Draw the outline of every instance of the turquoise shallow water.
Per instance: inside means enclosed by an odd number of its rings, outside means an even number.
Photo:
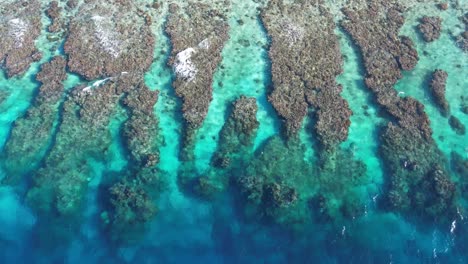
[[[341,193],[348,193],[347,180],[331,179],[340,189],[327,186],[316,170],[317,143],[311,129],[315,121],[308,115],[299,134],[299,147],[278,145],[270,138],[280,135],[281,122],[267,99],[271,82],[268,38],[258,16],[257,8],[263,6],[255,1],[240,1],[232,6],[228,18],[230,36],[222,51],[222,60],[214,75],[213,96],[206,119],[196,135],[193,177],[210,173],[225,177],[225,171],[213,169],[210,160],[219,145],[219,134],[228,117],[231,103],[242,95],[254,97],[258,105],[257,116],[259,127],[250,150],[243,165],[297,185],[300,191],[298,206],[278,217],[279,223],[249,216],[250,207],[242,205],[243,201],[233,188],[228,188],[214,199],[208,200],[186,192],[179,182],[180,169],[187,165],[179,159],[183,124],[180,99],[176,97],[172,84],[174,76],[167,63],[171,48],[169,38],[164,32],[166,4],[156,14],[157,19],[151,27],[156,39],[153,62],[143,79],[150,90],[159,91],[159,98],[153,110],[160,123],[158,141],[160,160],[157,168],[164,184],[155,202],[158,211],[136,243],[115,245],[111,243],[102,227],[106,205],[100,202],[106,181],[125,170],[131,163],[121,135],[121,128],[128,119],[126,111],[120,106],[113,112],[107,129],[112,141],[100,158],[84,157],[91,170],[86,172],[87,186],[78,230],[62,241],[50,242],[53,249],[44,249],[37,235],[40,219],[45,216],[37,214],[26,200],[28,182],[0,185],[0,263],[260,263],[468,263],[468,224],[465,216],[468,209],[466,201],[459,197],[458,215],[448,223],[440,224],[407,217],[384,209],[379,205],[385,185],[385,170],[379,155],[379,129],[389,121],[380,113],[363,81],[365,75],[359,52],[346,34],[339,29],[335,30],[344,59],[343,72],[336,81],[343,86],[342,97],[347,100],[353,112],[348,139],[338,146],[349,159],[362,161],[366,166],[364,181],[352,187],[361,214],[344,219],[314,219],[316,212],[309,213],[309,199],[318,192],[319,186],[330,191],[334,205],[343,203]],[[438,146],[448,159],[455,152],[468,159],[468,134],[458,135],[448,126],[448,119],[441,115],[427,92],[427,75],[437,68],[444,69],[448,74],[446,97],[451,106],[451,113],[468,127],[468,116],[461,111],[462,98],[468,89],[468,55],[455,47],[451,34],[459,34],[459,12],[450,9],[442,14],[444,29],[439,40],[428,44],[423,42],[415,27],[421,14],[435,14],[438,10],[432,6],[425,9],[410,9],[407,15],[407,22],[400,32],[414,40],[420,59],[414,71],[406,72],[395,88],[401,96],[412,96],[424,104]],[[0,91],[7,96],[0,104],[0,146],[5,146],[16,120],[27,119],[24,114],[31,104],[39,85],[34,78],[42,64],[61,52],[57,45],[47,40],[45,30],[51,21],[44,15],[43,32],[35,44],[43,53],[43,59],[35,64],[21,77],[9,79],[1,72],[0,77]],[[64,84],[65,92],[80,84],[89,85],[86,81],[68,72],[68,77]],[[462,187],[462,176],[452,173],[455,182]],[[263,152],[269,149],[279,152],[269,156]],[[53,131],[60,126],[60,118],[58,114]],[[344,165],[339,176],[349,176]],[[40,225],[46,232],[55,226]],[[24,180],[34,175],[34,171],[24,175]],[[2,167],[0,177],[6,176]]]

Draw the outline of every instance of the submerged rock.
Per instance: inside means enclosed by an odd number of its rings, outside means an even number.
[[[93,4],[81,5],[75,17],[70,21],[67,38],[64,45],[64,50],[68,57],[68,66],[71,71],[80,75],[89,80],[114,76],[129,72],[136,73],[142,73],[149,69],[152,62],[155,42],[154,37],[149,26],[145,24],[145,19],[137,15],[137,8],[133,5],[124,1],[112,1],[112,6],[107,3],[92,0]]]
[[[425,17],[421,18],[420,23],[418,26],[418,28],[426,42],[431,42],[438,39],[440,36],[442,24],[442,19],[439,17],[433,17],[423,16]]]
[[[109,230],[110,239],[114,242],[129,244],[135,243],[144,231],[145,229],[145,224],[151,220],[156,214],[157,210],[153,200],[144,188],[140,185],[124,181],[112,185],[108,190],[109,201],[111,207],[109,212],[106,212],[107,217],[104,219],[105,229]]]
[[[404,22],[403,12],[405,8],[398,4],[388,4],[382,0],[377,0],[360,9],[345,8],[346,19],[342,23],[343,27],[350,35],[360,49],[363,57],[367,76],[365,80],[366,86],[374,93],[377,102],[392,118],[380,135],[381,144],[380,149],[384,163],[388,170],[387,178],[388,186],[386,192],[387,203],[392,208],[410,214],[417,214],[434,219],[437,217],[440,222],[448,221],[455,207],[453,196],[434,197],[433,190],[433,178],[429,177],[433,168],[438,167],[442,173],[437,175],[437,181],[450,183],[450,179],[443,169],[446,162],[433,139],[428,117],[424,111],[424,107],[421,103],[410,97],[399,98],[392,86],[402,77],[401,70],[411,70],[417,64],[418,56],[413,43],[409,38],[399,36],[399,30]],[[442,219],[441,214],[447,216]]]
[[[466,129],[463,123],[456,117],[452,115],[451,115],[449,119],[449,124],[452,129],[459,135],[465,135],[466,131]]]
[[[440,69],[436,69],[432,74],[432,77],[429,88],[432,96],[436,104],[439,108],[439,109],[444,116],[448,116],[450,113],[450,107],[448,102],[445,97],[446,87],[446,81],[448,77],[448,75],[446,71]]]

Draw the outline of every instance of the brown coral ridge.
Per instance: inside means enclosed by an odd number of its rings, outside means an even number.
[[[455,39],[457,46],[465,52],[468,52],[468,12],[461,17],[460,18],[461,21],[464,25],[464,31],[459,35],[455,37]]]
[[[443,115],[447,117],[450,113],[450,107],[448,102],[445,97],[446,87],[446,81],[448,77],[448,73],[445,71],[440,69],[436,69],[432,74],[430,84],[429,86],[430,92],[434,100],[440,111]]]
[[[58,32],[64,27],[64,23],[61,18],[61,13],[63,10],[63,8],[59,6],[59,5],[58,1],[51,1],[46,11],[46,15],[51,19],[51,23],[48,27],[48,31],[54,33]]]
[[[259,125],[256,115],[258,108],[255,98],[242,96],[232,103],[232,109],[228,110],[230,113],[227,120],[219,133],[219,139],[216,151],[211,159],[211,166],[209,170],[203,174],[195,177],[193,175],[195,169],[192,164],[187,164],[183,169],[179,171],[179,184],[189,193],[193,194],[197,197],[204,199],[213,200],[228,187],[231,174],[237,174],[244,166],[252,155],[253,142]]]
[[[313,186],[312,168],[304,159],[303,154],[306,147],[297,140],[289,140],[286,142],[278,136],[274,136],[268,140],[262,148],[249,158],[245,158],[244,165],[237,171],[231,174],[231,181],[234,185],[240,196],[244,210],[245,216],[256,220],[261,219],[287,224],[287,222],[296,220],[302,221],[294,218],[301,214],[302,218],[307,212],[300,202],[301,191]]]
[[[107,152],[112,140],[108,127],[112,116],[116,110],[119,101],[123,94],[128,92],[134,88],[135,83],[139,83],[141,76],[126,74],[109,80],[100,86],[96,88],[79,86],[74,88],[67,96],[64,105],[60,123],[53,146],[37,171],[32,177],[31,187],[27,194],[27,201],[37,212],[41,221],[45,226],[48,218],[53,218],[57,230],[69,225],[67,221],[70,217],[80,220],[82,209],[82,203],[89,181],[94,177],[89,161],[94,160],[105,162],[107,158]],[[69,236],[73,235],[79,225],[71,226],[67,230]]]
[[[94,3],[83,5],[80,7],[76,16],[70,21],[69,28],[69,33],[64,45],[64,50],[68,57],[68,66],[71,71],[80,75],[89,80],[105,77],[114,76],[125,72],[138,73],[142,73],[149,69],[153,59],[155,41],[150,29],[143,16],[139,15],[137,8],[130,4],[116,3],[115,5],[111,5],[90,1]]]
[[[7,77],[11,77],[23,74],[29,68],[32,63],[40,60],[42,56],[35,44],[35,40],[39,37],[41,30],[41,3],[37,0],[29,1],[16,1],[4,3],[0,3],[0,15],[1,19],[0,26],[0,34],[3,38],[0,38],[0,66],[5,69]]]
[[[186,8],[180,8],[175,4],[171,4],[170,8],[170,12],[165,29],[170,38],[172,49],[168,64],[174,69],[175,75],[173,86],[177,96],[181,98],[183,103],[182,107],[183,117],[185,121],[185,138],[184,147],[189,148],[193,140],[194,131],[200,127],[206,116],[209,105],[212,99],[212,85],[214,73],[222,59],[221,54],[223,46],[229,37],[228,33],[229,27],[225,14],[225,10],[215,8],[209,5],[201,3],[190,2]]]
[[[455,199],[456,189],[445,169],[441,166],[447,162],[443,156],[434,144],[419,137],[414,137],[409,131],[405,129],[390,123],[381,135],[382,145],[380,149],[387,168],[390,170],[391,175],[387,197],[387,203],[389,207],[395,209],[405,212],[422,213],[426,217],[437,219],[441,222],[448,220],[455,212]]]
[[[158,127],[158,121],[154,113],[153,107],[156,103],[158,99],[158,91],[150,91],[142,81],[136,88],[129,92],[127,96],[123,100],[124,106],[128,109],[129,117],[127,121],[125,122],[123,130],[123,137],[129,151],[131,161],[139,167],[154,167],[159,161],[159,152],[157,147]]]
[[[138,241],[144,233],[146,226],[156,213],[155,201],[160,191],[162,183],[159,170],[155,167],[159,161],[158,138],[158,121],[154,113],[153,107],[158,99],[158,92],[149,90],[141,78],[128,93],[121,99],[122,103],[127,110],[129,116],[122,129],[123,142],[129,154],[129,164],[118,177],[116,182],[115,177],[111,180],[115,182],[108,187],[105,193],[105,210],[101,215],[104,230],[108,232],[112,241],[119,244],[126,244]]]
[[[256,115],[258,108],[255,98],[242,96],[234,102],[232,106],[232,111],[220,132],[219,139],[218,148],[212,159],[212,164],[216,167],[224,168],[229,167],[237,154],[247,151],[252,147],[253,140],[259,125]]]
[[[317,121],[315,128],[322,146],[328,148],[339,143],[347,138],[350,122],[349,118],[352,113],[347,102],[339,95],[342,89],[335,81],[336,76],[342,72],[342,60],[338,39],[334,32],[335,26],[332,15],[320,5],[316,5],[309,1],[292,4],[286,4],[279,0],[269,1],[268,6],[262,11],[261,18],[271,40],[269,54],[272,64],[272,71],[273,91],[269,96],[269,100],[285,123],[285,130],[288,137],[295,135],[301,127],[303,119],[307,113],[308,104],[314,109]]]
[[[453,209],[453,194],[438,194],[434,196],[431,188],[440,182],[450,182],[450,178],[445,171],[443,166],[446,162],[433,140],[428,118],[421,103],[409,97],[399,98],[392,86],[402,77],[401,70],[411,70],[417,64],[418,56],[412,42],[409,38],[398,36],[398,32],[404,21],[403,13],[405,9],[398,4],[380,0],[376,0],[369,3],[367,7],[359,10],[344,9],[346,18],[342,23],[343,28],[349,34],[361,51],[367,74],[365,81],[366,85],[374,94],[379,105],[393,118],[383,131],[381,138],[382,143],[380,148],[385,164],[389,170],[389,181],[387,193],[388,203],[392,208],[407,212],[418,212],[425,216],[434,217]],[[442,173],[437,173],[437,177],[430,176],[432,170],[437,166]],[[454,188],[449,188],[446,192],[451,192]]]
[[[440,36],[442,28],[442,19],[439,17],[433,17],[423,16],[425,17],[421,18],[420,23],[418,26],[418,28],[422,35],[424,40],[427,42],[431,42],[437,40]]]
[[[22,118],[15,120],[10,137],[7,142],[3,153],[5,162],[5,167],[7,174],[6,181],[16,181],[22,176],[24,172],[33,168],[32,164],[36,164],[40,160],[50,143],[54,124],[58,117],[59,107],[58,105],[62,100],[64,92],[63,81],[67,78],[66,71],[66,60],[60,56],[56,56],[51,61],[42,65],[41,69],[35,78],[42,84],[31,106]]]
[[[101,220],[105,226],[105,230],[110,234],[109,239],[116,243],[123,244],[121,243],[130,244],[137,242],[146,229],[146,224],[156,215],[157,209],[152,197],[148,193],[147,187],[140,182],[125,179],[116,183],[109,188],[107,195],[109,199],[109,211],[105,211],[101,213]]]

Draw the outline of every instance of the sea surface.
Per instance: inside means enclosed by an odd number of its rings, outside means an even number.
[[[364,201],[360,215],[334,221],[309,221],[305,224],[269,221],[245,215],[241,200],[235,192],[227,191],[213,199],[202,199],[184,191],[178,180],[178,174],[184,163],[179,157],[182,139],[183,123],[180,100],[172,87],[173,71],[167,64],[171,48],[170,40],[163,29],[166,17],[155,19],[152,28],[156,41],[153,63],[144,76],[145,83],[150,89],[159,91],[159,98],[153,112],[159,121],[161,141],[159,145],[160,159],[158,166],[165,183],[156,201],[157,212],[137,242],[117,244],[110,242],[101,228],[102,214],[105,210],[98,201],[102,179],[125,169],[130,162],[122,141],[120,129],[127,118],[123,110],[114,114],[108,127],[112,140],[104,159],[88,159],[92,167],[81,213],[79,228],[61,242],[51,242],[61,246],[43,247],[37,235],[39,216],[26,200],[28,181],[40,165],[33,163],[21,182],[15,184],[1,183],[0,188],[0,263],[468,263],[468,203],[460,195],[458,215],[446,223],[430,222],[382,208],[378,202],[383,196],[386,173],[379,154],[379,131],[389,120],[381,115],[372,95],[364,83],[365,71],[363,67],[361,55],[349,36],[339,26],[335,30],[344,60],[343,73],[335,79],[343,86],[342,97],[348,102],[353,113],[348,138],[339,146],[354,159],[363,161],[366,166],[366,181],[353,189],[353,194]],[[272,84],[270,71],[271,63],[268,56],[269,39],[256,10],[262,5],[256,1],[234,1],[229,14],[229,38],[222,51],[222,60],[214,75],[213,96],[206,119],[195,135],[195,174],[201,175],[209,172],[212,165],[210,161],[218,145],[219,134],[228,117],[230,105],[242,95],[255,98],[258,105],[257,117],[259,126],[251,151],[253,157],[260,157],[268,143],[281,136],[281,122],[267,98]],[[448,73],[446,97],[450,104],[452,114],[468,128],[468,115],[460,110],[464,100],[468,100],[468,54],[456,47],[452,36],[460,33],[461,23],[458,18],[463,11],[450,9],[441,13],[432,2],[426,6],[410,9],[405,13],[406,23],[399,33],[410,37],[415,43],[420,58],[415,69],[405,73],[395,87],[401,97],[411,96],[424,104],[437,146],[449,160],[453,151],[468,160],[468,133],[459,136],[448,124],[448,119],[439,112],[427,89],[427,76],[439,67]],[[10,79],[0,70],[0,149],[3,150],[18,120],[24,118],[41,84],[34,79],[41,65],[56,55],[64,55],[61,45],[50,42],[46,37],[50,21],[44,13],[42,35],[35,43],[44,56],[39,62],[33,63],[24,75]],[[314,168],[318,151],[316,139],[310,128],[315,121],[308,115],[298,136],[303,148],[291,150],[284,146],[278,152],[288,152],[287,157]],[[424,42],[416,27],[421,16],[435,14],[443,18],[443,30],[439,39],[430,43]],[[64,86],[67,92],[77,85],[89,83],[69,71]],[[297,175],[294,167],[295,161],[273,173]],[[315,192],[314,186],[308,186],[301,195]],[[452,173],[452,181],[461,185],[460,177]],[[313,181],[294,182],[298,186],[305,186]],[[42,225],[40,234],[47,235],[47,226]],[[0,179],[7,176],[4,169],[0,167]],[[296,219],[309,212],[294,212]],[[58,115],[54,127],[61,127]],[[315,176],[303,175],[295,180]],[[271,159],[272,165],[281,161]]]

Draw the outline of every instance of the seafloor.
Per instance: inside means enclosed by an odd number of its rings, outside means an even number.
[[[468,54],[468,0],[226,0],[173,1],[151,0],[28,0],[0,0],[0,263],[468,263]]]

